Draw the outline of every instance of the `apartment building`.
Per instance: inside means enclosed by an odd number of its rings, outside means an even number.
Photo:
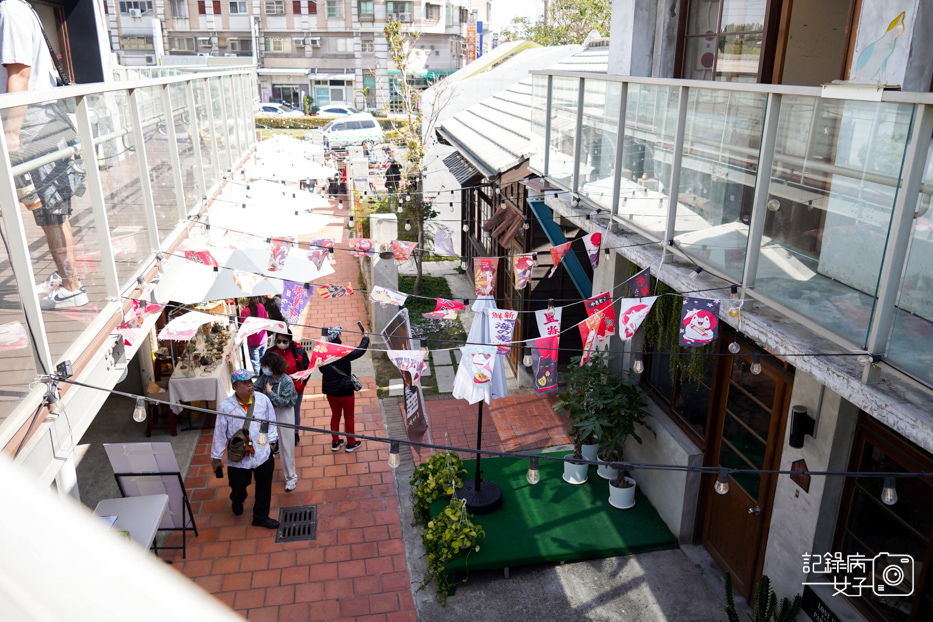
[[[258,66],[260,96],[263,101],[277,101],[300,107],[303,96],[310,95],[318,106],[339,102],[363,109],[384,108],[389,103],[393,73],[383,32],[386,23],[396,20],[419,35],[413,58],[415,77],[427,84],[462,67],[464,56],[464,38],[470,15],[466,2],[374,0],[101,0],[106,8],[112,48],[123,65],[185,64],[220,58],[254,60]]]

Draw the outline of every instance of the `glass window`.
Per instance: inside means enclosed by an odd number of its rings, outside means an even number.
[[[327,18],[343,18],[344,14],[344,4],[343,0],[327,0]]]
[[[407,21],[411,20],[411,15],[413,11],[413,2],[408,1],[388,0],[386,3],[387,13],[396,15],[399,21],[405,21],[400,17],[397,16],[400,14],[405,14],[409,17]]]
[[[620,83],[586,79],[584,86],[584,103],[579,172],[580,176],[579,187],[582,194],[604,207],[611,207],[612,201],[616,148],[618,141],[619,118],[621,97],[621,87]]]
[[[186,51],[195,52],[195,41],[193,37],[184,37],[180,38],[169,38],[169,46],[171,51]]]
[[[128,14],[130,10],[139,11],[140,14],[152,12],[152,2],[145,0],[124,0],[119,3],[121,14]]]
[[[570,188],[572,184],[574,161],[574,149],[576,134],[577,103],[579,84],[579,80],[575,78],[555,77],[551,80],[553,86],[550,134],[548,138],[549,160],[549,166],[548,175],[564,187]]]
[[[213,14],[216,15],[220,15],[222,11],[221,8],[221,0],[213,0],[212,2],[212,6]]]
[[[358,3],[358,12],[361,17],[367,16],[371,17],[374,13],[374,0],[360,0]]]
[[[198,14],[201,15],[206,15],[206,1],[204,0],[198,0],[197,7],[198,5]]]
[[[229,49],[234,52],[251,52],[251,41],[248,39],[228,39]]]
[[[426,3],[425,8],[425,19],[431,21],[440,21],[440,5],[428,3]]]
[[[327,48],[328,52],[341,53],[353,52],[353,39],[349,38],[333,37],[326,38],[327,44]]]
[[[171,12],[173,17],[178,18],[188,18],[188,8],[186,0],[171,0],[170,5]]]
[[[449,27],[453,25],[453,13],[451,5],[447,4],[445,7],[445,27]]]
[[[284,15],[285,13],[284,0],[266,0],[265,5],[265,10],[267,15]]]
[[[359,122],[361,127],[361,129],[373,129],[377,127],[377,124],[372,120],[364,120]]]
[[[350,121],[346,122],[346,129],[349,130],[358,130],[362,129],[362,126],[360,121]]]
[[[234,2],[229,2],[229,11],[231,15],[244,15],[248,14],[247,6],[247,2],[243,1],[236,1]]]
[[[311,15],[316,15],[317,13],[317,3],[313,0],[308,0],[308,14]]]
[[[361,39],[361,53],[373,53],[375,48],[374,43],[374,39],[371,37],[365,37]]]
[[[125,36],[120,39],[122,49],[126,50],[149,51],[154,51],[153,37],[133,36]]]
[[[290,52],[292,48],[292,40],[288,37],[267,37],[265,39],[264,51],[269,52],[279,52],[281,53]]]
[[[687,15],[687,36],[684,48],[683,77],[690,79],[749,82],[757,82],[761,64],[764,24],[768,0],[689,0]]]

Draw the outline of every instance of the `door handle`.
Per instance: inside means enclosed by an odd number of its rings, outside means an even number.
[[[748,514],[757,516],[760,515],[761,511],[760,507],[756,505],[755,507],[751,508],[748,509]]]

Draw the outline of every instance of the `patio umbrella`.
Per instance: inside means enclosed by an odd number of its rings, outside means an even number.
[[[212,244],[226,244],[225,238],[230,238],[225,234],[230,231],[251,234],[260,238],[289,237],[316,233],[333,221],[329,216],[302,211],[297,212],[285,208],[277,209],[273,200],[263,205],[256,203],[247,203],[245,208],[239,203],[216,203],[210,208],[208,222],[216,227],[210,231]]]
[[[482,441],[483,403],[507,395],[507,390],[503,356],[494,353],[496,348],[490,334],[490,324],[486,309],[497,309],[493,296],[481,296],[474,303],[472,309],[474,316],[467,340],[468,344],[488,344],[492,355],[492,369],[488,382],[478,383],[474,381],[475,371],[473,358],[465,354],[461,359],[455,379],[453,396],[458,399],[465,399],[471,404],[479,402],[478,410],[477,449],[481,449]],[[502,498],[501,489],[495,482],[481,480],[480,460],[481,456],[477,453],[474,479],[464,480],[462,488],[457,490],[458,496],[466,501],[467,509],[474,514],[488,514],[499,508]]]
[[[218,320],[217,316],[196,311],[192,311],[178,316],[167,323],[159,333],[157,338],[161,340],[189,341],[194,336],[201,325]]]
[[[306,159],[298,160],[283,155],[276,158],[267,158],[256,164],[248,164],[244,169],[247,179],[261,179],[275,181],[283,181],[297,183],[304,180],[311,179],[317,180],[330,178],[337,174],[337,170]]]
[[[324,148],[309,141],[300,140],[290,137],[282,135],[277,135],[259,143],[256,148],[256,155],[260,158],[266,158],[273,157],[284,154],[307,158],[309,158],[318,153],[324,153]]]

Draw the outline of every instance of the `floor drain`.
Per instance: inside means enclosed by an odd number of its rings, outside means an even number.
[[[280,526],[277,532],[276,543],[307,541],[315,540],[317,533],[317,505],[304,505],[279,508],[279,518]]]

